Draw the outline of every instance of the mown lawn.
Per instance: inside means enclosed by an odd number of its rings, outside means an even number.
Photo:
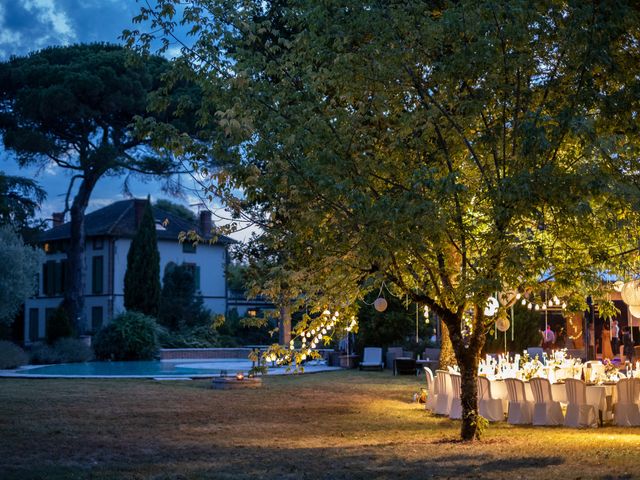
[[[133,380],[26,380],[0,379],[0,479],[234,479],[257,478],[292,479],[365,479],[478,478],[539,479],[640,478],[640,428],[630,429],[607,427],[587,431],[558,428],[513,427],[503,424],[490,426],[482,443],[462,444],[456,441],[459,423],[431,416],[410,397],[422,385],[417,377],[394,377],[390,373],[345,371],[291,377],[267,377],[261,390],[226,391],[212,390],[208,381],[164,382]]]

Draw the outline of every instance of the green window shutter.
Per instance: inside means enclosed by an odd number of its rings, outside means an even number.
[[[42,266],[42,295],[48,295],[49,290],[48,283],[48,270],[49,266],[47,261]]]
[[[91,312],[92,330],[94,334],[98,332],[101,328],[103,323],[103,306],[93,306]]]
[[[38,340],[39,324],[39,312],[38,308],[29,308],[29,341],[34,342]]]
[[[67,290],[68,284],[68,261],[66,260],[62,260],[60,264],[61,276],[61,293],[63,293]]]
[[[196,291],[199,291],[200,289],[200,268],[199,266],[195,266],[194,271],[194,282]]]
[[[53,279],[54,277],[53,294],[59,294],[63,293],[63,283],[62,262],[55,262],[53,265],[54,272]]]
[[[103,294],[103,256],[94,256],[92,259],[92,294]]]

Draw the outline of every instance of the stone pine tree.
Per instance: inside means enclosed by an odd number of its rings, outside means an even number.
[[[160,299],[160,258],[157,246],[157,239],[154,219],[150,203],[147,201],[135,236],[132,241],[127,257],[127,268],[124,281],[124,303],[127,310],[137,311],[146,315],[157,317]]]

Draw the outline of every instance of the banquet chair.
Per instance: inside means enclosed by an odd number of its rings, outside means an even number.
[[[461,375],[453,373],[454,374],[450,374],[451,386],[451,404],[449,414],[449,419],[462,419],[461,390]]]
[[[569,378],[565,382],[568,403],[567,406],[564,425],[570,427],[597,427],[597,416],[595,406],[586,403],[586,385],[583,381]]]
[[[618,400],[614,407],[614,421],[619,426],[640,426],[640,378],[624,378],[619,380],[616,386]]]
[[[436,406],[437,400],[437,394],[435,390],[435,386],[434,377],[432,372],[430,368],[425,366],[424,369],[426,377],[427,399],[425,405],[425,409],[430,411],[434,411]]]
[[[435,380],[436,404],[434,413],[438,415],[449,415],[451,402],[450,394],[451,386],[450,374],[444,370],[437,370]]]
[[[525,385],[523,381],[518,379],[509,378],[505,379],[509,401],[507,422],[514,425],[531,424],[532,422],[533,402],[527,401],[525,390]]]
[[[564,419],[560,402],[553,400],[551,385],[548,379],[542,378],[531,378],[530,383],[534,399],[533,425],[538,425],[555,426],[563,424]]]
[[[504,421],[505,415],[505,402],[499,398],[493,398],[491,391],[491,383],[489,379],[485,377],[478,377],[478,404],[479,414],[491,422]]]

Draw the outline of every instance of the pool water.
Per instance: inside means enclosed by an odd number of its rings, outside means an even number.
[[[239,359],[212,360],[193,362],[186,361],[176,362],[146,361],[128,361],[94,362],[52,365],[22,369],[16,372],[22,374],[33,376],[53,376],[90,377],[164,377],[217,376],[224,371],[230,375],[240,372],[247,373],[252,365],[251,361]]]
[[[218,376],[222,373],[233,375],[239,372],[248,373],[252,366],[252,362],[247,359],[201,359],[199,360],[144,361],[130,361],[94,362],[25,367],[14,371],[3,371],[0,376],[10,377],[69,378],[187,378],[193,377],[197,378]],[[329,367],[321,361],[313,361],[305,364],[305,372],[309,373],[333,370],[339,370],[339,367]],[[286,367],[269,367],[268,375],[279,375],[291,373]]]

